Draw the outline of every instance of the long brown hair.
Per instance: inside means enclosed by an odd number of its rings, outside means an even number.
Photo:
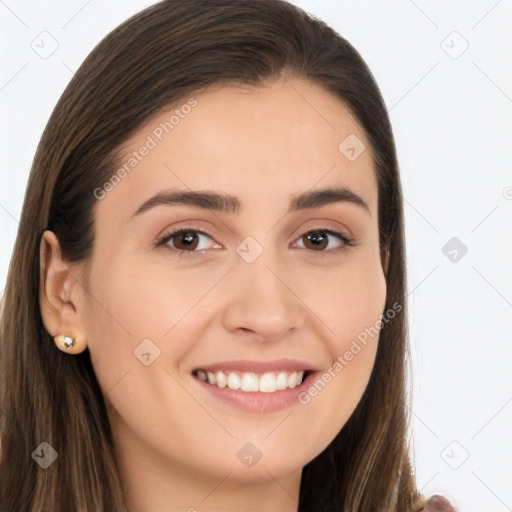
[[[393,320],[382,325],[375,363],[370,380],[358,406],[332,443],[303,469],[298,511],[424,511],[426,498],[417,491],[409,457],[406,370],[408,357],[405,292],[406,285],[402,196],[393,136],[385,105],[372,74],[357,51],[328,25],[283,0],[174,0],[157,3],[124,22],[98,44],[77,71],[56,106],[40,141],[30,174],[18,232],[6,284],[0,328],[1,412],[0,499],[2,511],[126,511],[102,392],[94,374],[88,350],[74,357],[59,351],[43,324],[39,307],[39,243],[45,228],[55,232],[64,258],[71,263],[85,261],[91,256],[94,240],[95,189],[105,183],[119,164],[119,148],[140,126],[159,111],[212,85],[243,84],[261,87],[279,78],[304,77],[337,95],[347,105],[366,132],[373,151],[378,188],[380,250],[382,263],[387,259],[387,296],[385,311],[400,303],[402,307]],[[32,460],[31,453],[45,440],[61,455],[46,471]]]

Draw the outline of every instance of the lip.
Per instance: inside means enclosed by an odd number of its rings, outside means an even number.
[[[259,373],[285,371],[293,372],[294,371],[308,371],[315,372],[319,370],[318,368],[313,368],[310,363],[296,359],[285,358],[271,361],[256,361],[244,360],[219,362],[214,364],[196,367],[193,371],[201,370],[213,372],[214,373],[218,371],[234,371]]]
[[[193,380],[213,398],[229,405],[233,405],[248,412],[268,413],[284,409],[299,403],[298,396],[309,388],[317,375],[321,372],[318,371],[311,371],[299,386],[269,393],[263,392],[248,392],[226,388],[221,388],[203,381],[194,375]],[[237,369],[241,369],[238,365]]]

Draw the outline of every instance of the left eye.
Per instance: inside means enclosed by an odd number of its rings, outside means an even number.
[[[329,230],[322,229],[318,229],[306,233],[299,238],[299,240],[306,239],[308,244],[312,246],[303,248],[309,248],[313,247],[312,251],[322,252],[336,251],[352,245],[352,239],[341,233]],[[316,249],[324,249],[329,243],[329,237],[333,237],[338,240],[339,246],[333,249],[329,249],[329,251],[319,251]]]
[[[208,244],[200,248],[199,237],[205,237],[211,239],[213,238],[206,233],[195,229],[184,228],[164,235],[156,242],[156,246],[170,245],[170,249],[182,256],[184,254],[193,255],[198,252],[203,251],[208,249]],[[308,249],[314,252],[335,252],[353,244],[353,240],[345,234],[325,229],[316,229],[306,233],[299,238],[299,241],[306,240],[306,244],[303,243],[300,248]],[[329,237],[336,239],[338,243],[338,247],[332,248],[325,250],[329,243]],[[220,244],[216,244],[212,248],[220,248]]]

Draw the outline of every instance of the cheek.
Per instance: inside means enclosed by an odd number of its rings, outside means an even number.
[[[381,266],[373,260],[360,259],[351,264],[339,267],[336,272],[318,276],[315,280],[317,292],[309,292],[308,299],[318,317],[322,320],[323,338],[330,355],[332,364],[328,371],[324,373],[322,380],[317,390],[322,390],[324,383],[330,391],[322,394],[321,401],[325,400],[325,410],[337,410],[341,413],[340,423],[344,423],[364,391],[373,367],[377,350],[382,316],[386,299],[386,282]],[[341,399],[344,407],[338,407]]]
[[[333,301],[337,306],[331,310],[331,318],[337,341],[335,342],[338,353],[348,349],[347,343],[355,339],[364,340],[364,333],[373,328],[372,333],[383,312],[386,298],[386,285],[383,273],[371,268],[361,267],[349,272],[341,278],[339,284],[333,292],[334,296]],[[372,335],[370,339],[376,336]]]
[[[199,336],[197,330],[198,322],[194,321],[202,314],[201,301],[219,278],[215,273],[181,273],[177,271],[162,272],[162,265],[142,265],[118,260],[95,271],[95,280],[90,287],[90,296],[83,317],[88,343],[95,372],[103,389],[108,389],[114,384],[129,370],[140,365],[136,358],[139,347],[150,347],[152,356],[158,354],[158,365],[169,366],[181,359],[192,345],[173,341],[179,332],[180,340]]]
[[[380,263],[373,258],[366,258],[354,258],[328,270],[319,269],[306,280],[302,277],[297,277],[301,296],[318,319],[328,341],[331,355],[339,355],[349,349],[351,340],[355,339],[378,322],[384,309],[386,297],[386,282]]]
[[[331,357],[332,364],[321,372],[299,399],[301,405],[315,412],[310,416],[324,439],[324,448],[331,442],[352,414],[366,389],[374,364],[379,340],[380,324],[386,298],[386,284],[382,269],[376,265],[355,265],[334,275],[319,284],[320,293],[315,297],[310,294],[311,303],[317,306],[316,312],[328,328],[323,339]]]

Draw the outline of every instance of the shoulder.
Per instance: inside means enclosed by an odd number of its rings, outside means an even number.
[[[426,512],[457,512],[457,510],[444,496],[438,495],[432,495],[427,502],[427,508]]]

